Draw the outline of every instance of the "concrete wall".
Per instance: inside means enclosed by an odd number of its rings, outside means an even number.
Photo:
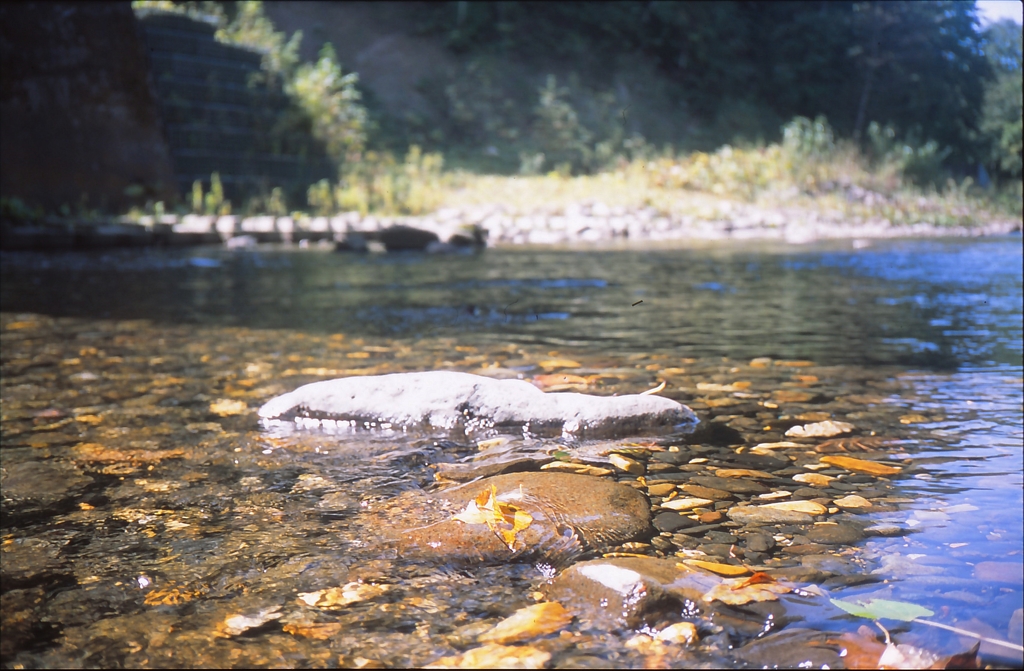
[[[262,54],[214,40],[215,26],[183,15],[146,9],[137,13],[148,50],[151,73],[180,192],[187,195],[197,179],[209,190],[212,172],[218,172],[226,194],[237,213],[249,197],[268,194],[273,187],[282,187],[292,207],[304,207],[309,185],[323,178],[335,179],[337,172],[322,146],[310,133],[307,125],[285,123],[305,116],[284,93],[250,80],[260,73]]]
[[[148,199],[170,201],[177,196],[171,158],[161,127],[137,22],[128,2],[52,3],[0,3],[0,61],[3,67],[0,88],[0,194],[54,210],[65,204],[118,212]]]

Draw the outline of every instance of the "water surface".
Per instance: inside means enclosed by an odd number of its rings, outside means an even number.
[[[396,501],[433,485],[430,464],[466,457],[476,448],[428,438],[273,436],[261,431],[252,412],[266,399],[306,382],[343,375],[436,369],[513,371],[529,378],[551,371],[590,377],[589,393],[635,393],[666,381],[664,394],[692,405],[704,421],[736,428],[746,447],[778,439],[799,414],[822,413],[893,441],[886,457],[905,466],[885,511],[862,514],[876,524],[898,525],[906,533],[870,537],[844,550],[872,581],[847,578],[830,583],[833,597],[876,596],[917,603],[933,610],[937,621],[1020,643],[1022,511],[1022,266],[1020,238],[876,242],[866,247],[767,245],[573,251],[542,249],[489,250],[477,256],[360,256],[284,248],[232,252],[215,248],[60,254],[3,254],[0,260],[2,323],[4,663],[32,666],[353,665],[360,659],[391,665],[422,665],[472,647],[476,630],[532,602],[528,595],[545,576],[530,565],[459,571],[399,562],[376,543]],[[554,666],[652,664],[651,651],[626,644],[634,632],[582,633],[578,640],[544,640]],[[295,606],[296,594],[360,580],[390,586],[384,595],[339,611],[310,613]],[[958,640],[910,623],[897,629],[904,640],[951,655]],[[697,384],[752,381],[750,398],[735,412]],[[268,610],[281,614],[241,635],[217,635],[224,618]],[[741,664],[728,649],[709,644],[684,653],[687,665]],[[824,610],[804,625],[837,632],[855,630],[859,621]],[[813,401],[772,402],[777,390],[806,390]],[[1003,664],[1006,650],[988,647],[989,660]],[[310,616],[331,636],[310,635]]]

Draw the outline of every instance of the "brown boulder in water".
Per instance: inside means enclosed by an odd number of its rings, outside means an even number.
[[[555,565],[563,564],[587,550],[598,550],[651,535],[649,503],[642,494],[631,488],[606,479],[565,473],[530,472],[506,474],[483,479],[432,495],[431,503],[454,516],[434,524],[402,532],[397,548],[402,556],[456,562],[489,563],[523,560],[545,561]],[[510,524],[469,523],[453,517],[475,507],[478,500],[489,497],[493,490],[495,506],[502,505],[506,511],[522,511],[531,518],[529,523],[511,536],[502,536],[501,531],[509,532]]]

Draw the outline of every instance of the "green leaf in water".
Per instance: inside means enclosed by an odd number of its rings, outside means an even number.
[[[567,461],[570,457],[570,453],[563,451],[559,450],[552,453],[555,459],[562,461]]]
[[[871,599],[866,602],[853,602],[831,599],[832,604],[852,615],[873,619],[891,619],[905,621],[911,621],[919,617],[935,615],[932,611],[912,603],[881,599]]]

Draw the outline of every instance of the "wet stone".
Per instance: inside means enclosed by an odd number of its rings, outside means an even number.
[[[598,550],[651,535],[650,510],[644,495],[632,488],[602,478],[564,473],[533,472],[501,475],[473,482],[433,495],[438,505],[454,514],[463,512],[481,493],[494,486],[498,501],[516,506],[529,514],[533,520],[517,534],[513,550],[485,523],[469,523],[451,518],[426,526],[410,529],[399,536],[398,550],[404,556],[485,563],[498,563],[512,560],[542,558],[559,564],[590,548]]]
[[[821,496],[823,490],[815,489],[808,487],[801,487],[793,490],[793,498],[798,499],[807,500],[817,498]]]
[[[770,490],[762,485],[756,482],[748,480],[728,478],[722,478],[711,476],[694,476],[689,479],[691,483],[702,486],[725,491],[737,494],[757,494],[766,493]]]
[[[670,559],[620,557],[580,562],[564,570],[542,589],[546,597],[562,604],[579,619],[583,628],[616,629],[626,626],[634,628],[661,612],[678,609],[684,600],[699,603],[703,595],[722,581],[716,576],[687,566]]]
[[[656,452],[651,455],[651,461],[674,465],[680,465],[687,464],[694,455],[688,451],[682,451],[676,452],[666,451],[664,452]]]
[[[732,544],[720,543],[706,543],[698,546],[697,550],[701,551],[710,556],[725,558],[731,556]]]
[[[654,527],[662,532],[673,532],[682,529],[693,527],[698,525],[697,521],[678,513],[671,512],[659,513],[654,519],[653,522]]]
[[[806,534],[808,539],[814,543],[830,545],[857,543],[864,538],[864,534],[860,529],[855,526],[847,524],[824,524],[820,525],[816,525]]]
[[[715,510],[714,512],[703,513],[698,517],[700,524],[714,524],[720,522],[724,519],[724,514]]]
[[[813,521],[811,516],[804,513],[782,509],[759,506],[747,506],[745,507],[734,507],[729,509],[727,514],[730,519],[736,522],[749,525],[766,524],[794,524],[809,523]]]
[[[546,393],[524,380],[496,380],[487,377],[452,371],[425,372],[349,377],[312,383],[270,400],[258,410],[264,422],[295,422],[297,426],[319,427],[323,419],[356,424],[431,431],[486,433],[499,429],[521,430],[528,426],[532,433],[560,436],[564,433],[593,437],[690,430],[696,425],[697,419],[689,408],[668,398],[652,395],[597,396],[574,393]]]
[[[691,484],[686,484],[681,487],[682,490],[695,497],[718,501],[734,499],[734,495],[730,492],[718,489]]]
[[[856,564],[844,558],[834,556],[825,554],[818,554],[814,555],[806,555],[801,558],[801,566],[818,571],[824,574],[835,574],[844,575],[854,573],[860,570]]]
[[[775,540],[771,536],[764,534],[750,534],[745,537],[744,542],[745,547],[750,551],[763,553],[771,550],[776,544]]]

